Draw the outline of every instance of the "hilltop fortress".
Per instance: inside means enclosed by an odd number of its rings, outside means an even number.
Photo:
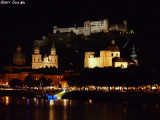
[[[76,27],[76,24],[74,27],[66,28],[59,28],[56,26],[53,27],[53,33],[61,33],[72,32],[76,34],[77,35],[82,35],[87,36],[91,34],[92,33],[106,32],[111,31],[116,31],[127,32],[127,20],[125,20],[124,19],[123,24],[109,24],[108,19],[103,19],[105,20],[96,21],[92,21],[88,20],[84,22],[84,26],[82,27]]]

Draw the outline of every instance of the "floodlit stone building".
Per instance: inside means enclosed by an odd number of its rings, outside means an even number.
[[[109,45],[107,50],[100,51],[100,56],[98,57],[93,56],[95,55],[95,52],[85,52],[84,64],[84,68],[89,68],[102,67],[100,68],[107,67],[113,67],[111,66],[116,67],[127,68],[130,63],[131,62],[123,58],[120,58],[120,51],[119,47],[115,45],[115,41],[113,40],[112,39],[112,43],[110,46]],[[135,58],[134,59],[138,60],[136,58],[137,56],[134,50],[134,57],[133,55],[133,51],[131,56]]]
[[[42,55],[40,53],[40,48],[39,47],[35,47],[34,50],[34,54],[32,54],[32,69],[36,69],[48,67],[51,68],[49,67],[54,67],[58,68],[58,56],[56,54],[56,49],[54,45],[54,42],[51,49],[51,54],[49,56],[45,55],[42,61]]]
[[[87,36],[91,34],[92,33],[106,32],[111,31],[116,31],[127,32],[127,23],[126,19],[124,22],[123,20],[123,24],[109,24],[108,19],[103,19],[105,20],[96,21],[92,21],[88,20],[84,22],[84,26],[82,27],[78,27],[75,25],[74,27],[66,28],[59,28],[56,26],[53,27],[53,33],[57,33],[57,32],[59,33],[72,32],[76,34],[77,35],[82,35]]]

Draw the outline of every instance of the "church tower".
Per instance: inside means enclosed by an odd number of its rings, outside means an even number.
[[[137,67],[138,65],[137,54],[136,53],[134,45],[133,44],[132,51],[132,52],[130,56],[133,61],[136,62]]]
[[[32,69],[38,69],[42,67],[42,55],[40,53],[40,48],[39,47],[35,47],[34,50],[34,54],[32,54]]]
[[[108,46],[108,50],[112,52],[111,53],[112,58],[119,57],[120,59],[120,51],[119,47],[115,44],[115,40],[112,40],[111,44],[112,45]]]
[[[54,41],[51,48],[51,54],[49,55],[49,59],[50,65],[51,67],[55,67],[58,68],[58,56],[56,54],[56,49],[54,43]]]

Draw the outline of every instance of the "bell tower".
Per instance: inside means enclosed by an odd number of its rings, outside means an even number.
[[[56,49],[54,43],[54,41],[51,48],[51,54],[49,55],[49,59],[50,65],[51,67],[55,67],[58,68],[58,56],[56,54]]]
[[[34,50],[34,54],[32,54],[32,69],[38,69],[42,67],[41,62],[42,64],[42,55],[40,53],[40,48],[39,47],[35,47]]]
[[[136,62],[137,67],[138,65],[137,54],[136,53],[134,44],[133,43],[132,52],[130,56],[133,61]]]

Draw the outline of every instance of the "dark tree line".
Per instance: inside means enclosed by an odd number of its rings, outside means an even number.
[[[124,86],[128,88],[129,87],[135,87],[142,86],[153,85],[155,84],[160,85],[160,79],[159,74],[160,76],[160,70],[158,69],[153,69],[145,67],[132,67],[125,69],[109,67],[107,68],[101,68],[85,69],[81,71],[80,75],[74,75],[67,78],[67,82],[69,86],[84,87],[84,88],[89,85],[94,85],[97,90],[98,85],[102,87],[105,86],[111,87],[112,86]]]
[[[23,86],[32,87],[41,86],[42,87],[54,85],[53,81],[50,79],[47,80],[45,77],[41,77],[39,80],[35,80],[34,75],[33,77],[30,73],[28,76],[27,75],[25,79],[22,83],[22,81],[18,79],[12,79],[9,83],[10,86],[14,88],[18,88]]]

